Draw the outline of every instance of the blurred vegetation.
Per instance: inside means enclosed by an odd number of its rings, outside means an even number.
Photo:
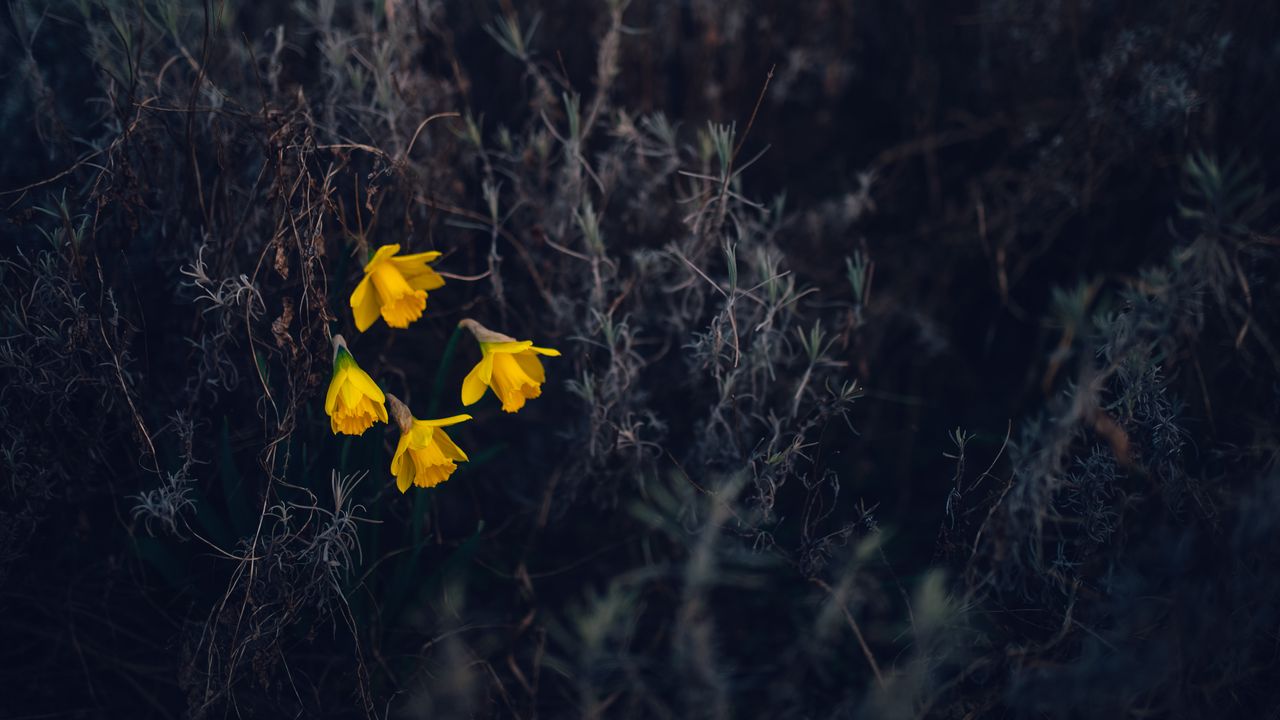
[[[1280,630],[1280,359],[1274,111],[1280,92],[1280,8],[1262,3],[1126,3],[1097,0],[606,2],[7,0],[3,20],[0,179],[0,717],[1265,717],[1280,711],[1276,638]],[[343,332],[366,370],[423,416],[452,415],[476,349],[454,329],[463,316],[565,352],[549,362],[544,395],[513,417],[488,398],[452,434],[472,458],[439,488],[396,493],[388,467],[395,437],[381,425],[360,437],[332,436],[323,408],[332,333]],[[355,331],[347,303],[364,245],[443,250],[448,281],[411,329]]]

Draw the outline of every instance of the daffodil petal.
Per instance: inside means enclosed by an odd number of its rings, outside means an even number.
[[[437,251],[431,251],[392,258],[390,261],[396,269],[400,271],[412,289],[428,291],[437,289],[446,284],[444,280],[428,263],[439,258],[441,253]]]
[[[339,391],[339,403],[349,409],[355,407],[363,396],[360,392],[350,380],[351,375],[347,372],[346,379],[342,384]]]
[[[372,286],[371,279],[367,274],[360,282],[352,294],[350,302],[352,308],[357,329],[362,332],[366,330],[376,321],[380,314],[380,310],[377,295]]]
[[[326,414],[333,415],[341,388],[345,381],[345,377],[348,371],[344,368],[337,368],[334,372],[326,394],[325,407]]]
[[[445,418],[426,420],[419,420],[415,422],[434,428],[445,427],[455,425],[472,419],[472,416],[468,414],[461,414]]]
[[[392,258],[390,259],[400,268],[402,272],[413,270],[419,265],[434,261],[440,257],[442,253],[438,251],[428,251],[417,253],[404,255]]]
[[[504,354],[521,352],[528,349],[532,346],[532,341],[516,341],[514,342],[482,343],[482,349],[486,354],[495,353],[500,353]]]
[[[403,329],[413,322],[420,318],[425,309],[427,292],[419,290],[411,290],[406,293],[384,303],[381,309],[382,318],[390,327]]]
[[[422,267],[410,270],[403,271],[406,280],[413,289],[427,291],[435,290],[445,285],[445,280],[433,269],[423,265]]]
[[[525,352],[512,355],[523,372],[535,383],[540,384],[545,381],[545,371],[537,355],[532,352]]]
[[[385,401],[385,396],[383,392],[367,373],[358,367],[354,367],[349,372],[349,381],[357,390],[377,403],[381,403]]]
[[[412,483],[413,468],[411,463],[407,462],[408,458],[405,454],[409,444],[409,434],[402,434],[394,453],[391,465],[391,472],[396,477],[398,489],[404,494]],[[405,465],[411,466],[406,470]]]
[[[462,414],[446,418],[428,420],[414,419],[408,431],[402,434],[392,461],[391,469],[401,492],[406,492],[409,486],[433,487],[448,480],[457,468],[456,462],[468,460],[466,455],[440,427],[455,424],[471,419],[469,415]]]
[[[366,273],[373,268],[375,264],[389,259],[400,251],[400,244],[388,244],[380,247],[376,250],[374,256],[366,263],[365,267]]]
[[[477,363],[464,379],[461,391],[461,401],[464,406],[472,405],[482,397],[487,389],[487,385],[482,376],[484,367],[488,361],[486,357]]]
[[[511,413],[516,412],[524,406],[527,396],[523,389],[527,385],[537,385],[520,366],[514,355],[507,353],[501,353],[493,356],[493,371],[490,385],[502,403],[503,411]]]
[[[557,357],[561,356],[561,352],[555,349],[539,347],[531,345],[528,349],[538,354],[553,357]]]
[[[502,354],[494,358],[494,373],[495,377],[500,374],[504,375],[515,385],[536,383],[519,361],[519,355],[511,354]]]
[[[449,459],[459,461],[469,461],[467,455],[452,440],[442,429],[435,436],[435,441],[439,446],[443,454]]]

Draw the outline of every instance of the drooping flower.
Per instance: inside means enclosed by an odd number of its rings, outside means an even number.
[[[351,295],[350,302],[357,327],[362,332],[371,326],[380,315],[389,327],[404,329],[421,316],[425,308],[427,292],[443,286],[446,281],[427,264],[437,259],[441,253],[437,251],[418,253],[396,257],[401,245],[392,244],[380,247],[364,268],[364,276]]]
[[[433,487],[446,481],[456,469],[456,462],[466,462],[469,458],[452,440],[443,428],[469,420],[472,416],[464,414],[441,419],[425,420],[414,418],[408,408],[394,396],[388,395],[393,414],[402,433],[394,453],[390,469],[397,482],[397,487],[403,494],[412,485],[423,487]]]
[[[360,368],[348,350],[345,341],[340,334],[333,337],[334,350],[333,371],[325,402],[325,410],[331,419],[331,429],[336,434],[342,433],[361,436],[376,421],[387,422],[388,418],[384,393],[364,370]]]
[[[486,388],[491,388],[499,399],[505,412],[514,413],[520,410],[527,400],[540,397],[541,385],[545,380],[545,371],[538,356],[560,356],[559,350],[534,346],[532,341],[519,341],[509,336],[489,330],[474,320],[465,319],[458,324],[470,330],[480,344],[482,358],[464,379],[461,391],[461,400],[464,405],[474,404],[485,394]]]

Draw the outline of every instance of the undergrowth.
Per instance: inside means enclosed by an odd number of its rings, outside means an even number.
[[[1274,172],[1275,9],[981,1],[962,11],[887,3],[648,3],[228,2],[11,0],[5,18],[0,283],[0,672],[6,716],[137,717],[1219,717],[1275,714],[1277,661],[1280,401]],[[335,333],[347,337],[387,390],[434,417],[460,412],[457,389],[473,358],[455,326],[466,316],[561,349],[540,399],[512,418],[487,398],[455,432],[472,457],[443,485],[397,493],[388,468],[395,440],[377,427],[360,437],[333,436],[323,410]],[[348,302],[367,248],[396,243],[410,252],[440,250],[446,282],[411,329],[355,331]]]

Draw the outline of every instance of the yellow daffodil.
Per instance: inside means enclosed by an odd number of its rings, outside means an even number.
[[[532,341],[519,341],[511,337],[488,329],[471,319],[465,319],[458,324],[472,332],[481,346],[482,358],[464,379],[461,392],[461,400],[464,405],[474,404],[485,394],[486,388],[491,388],[499,399],[505,412],[514,413],[520,410],[527,400],[540,397],[541,385],[545,380],[545,372],[538,355],[559,356],[560,351],[534,346]]]
[[[423,420],[414,418],[407,407],[395,397],[388,395],[392,410],[402,434],[393,455],[391,471],[396,479],[398,489],[403,493],[412,485],[423,487],[433,487],[446,481],[455,470],[457,462],[466,462],[469,458],[452,440],[442,428],[469,420],[472,416],[463,414],[441,419]]]
[[[361,436],[376,421],[387,422],[388,418],[384,393],[364,370],[360,368],[348,350],[341,334],[333,337],[334,350],[333,373],[326,397],[325,410],[330,417],[332,431],[336,434],[342,433]]]
[[[357,327],[362,332],[371,326],[380,314],[388,326],[402,329],[421,317],[426,304],[427,292],[444,286],[444,279],[426,263],[437,260],[441,253],[434,251],[395,257],[401,248],[397,243],[380,247],[364,268],[364,276],[351,295],[350,302]]]

